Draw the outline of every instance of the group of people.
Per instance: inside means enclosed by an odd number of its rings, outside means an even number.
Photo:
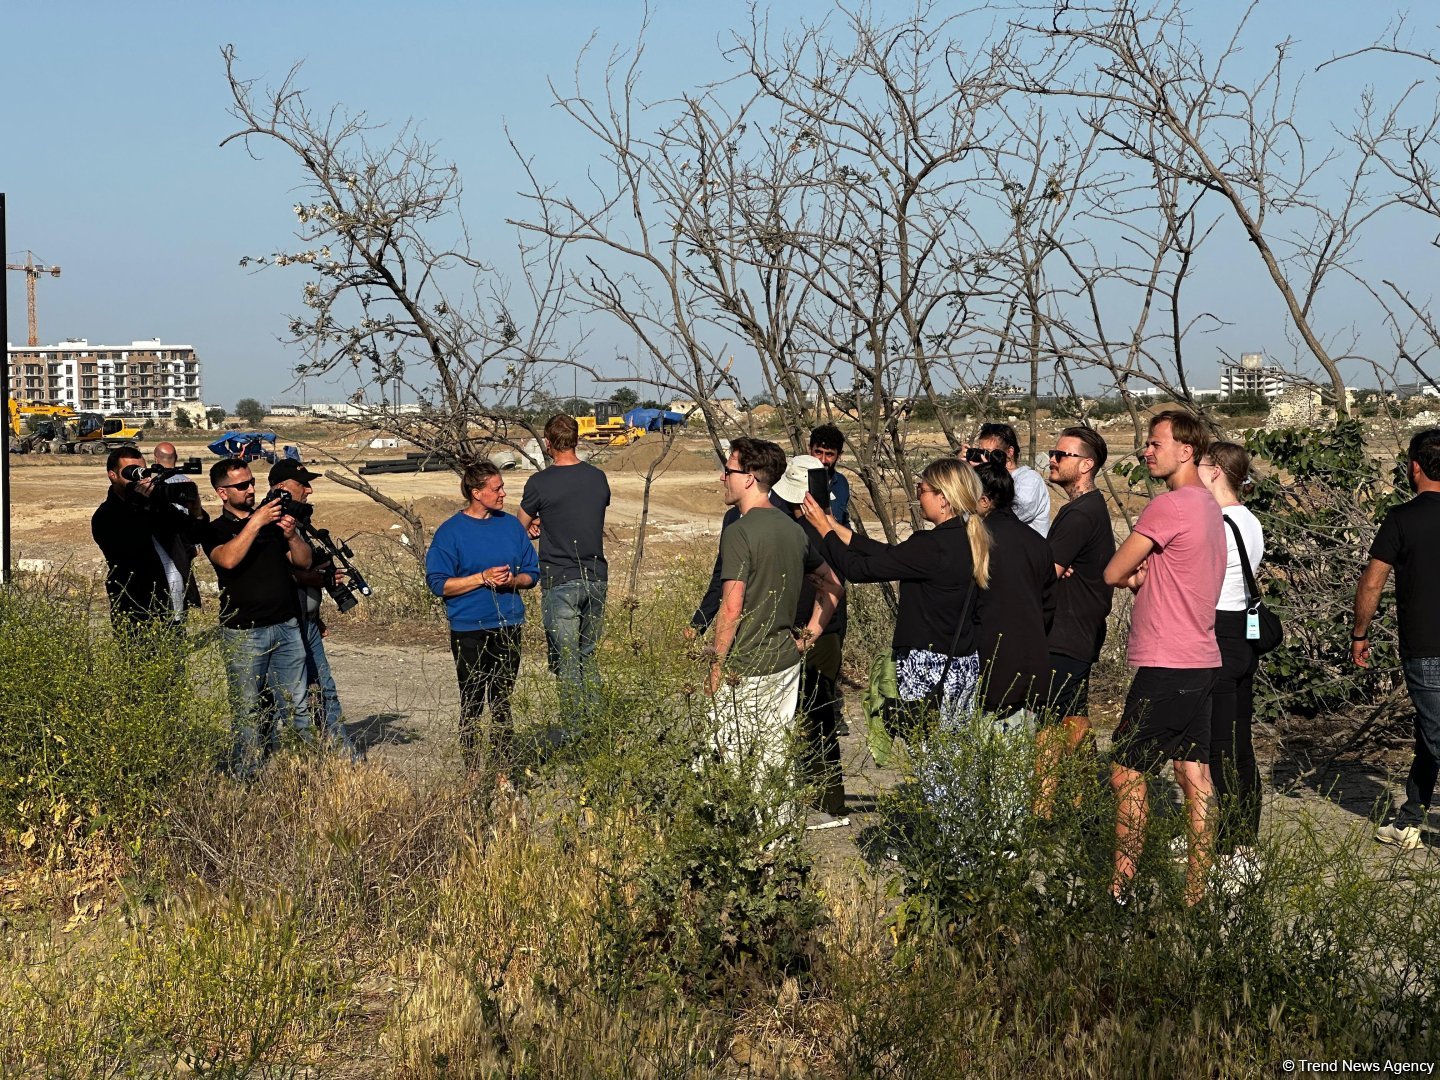
[[[1252,740],[1254,680],[1259,661],[1260,598],[1256,580],[1266,548],[1262,525],[1242,502],[1251,485],[1249,453],[1236,443],[1213,441],[1203,420],[1180,409],[1151,416],[1141,457],[1151,477],[1164,485],[1117,548],[1108,508],[1095,483],[1108,458],[1104,438],[1086,426],[1066,428],[1049,451],[1049,480],[1066,498],[1052,522],[1044,479],[1020,461],[1015,431],[1007,424],[985,424],[974,444],[921,470],[913,493],[921,515],[931,526],[892,546],[860,534],[814,491],[815,458],[786,459],[778,446],[752,439],[734,440],[721,477],[734,519],[726,518],[712,589],[693,626],[716,622],[709,689],[721,749],[748,753],[772,775],[784,767],[783,749],[795,734],[812,802],[811,828],[841,824],[844,802],[834,738],[834,700],[822,645],[843,603],[846,582],[898,582],[898,606],[892,649],[900,705],[955,727],[956,717],[980,715],[1001,732],[1033,731],[1038,745],[1036,815],[1053,814],[1059,761],[1087,740],[1089,672],[1101,653],[1116,587],[1135,594],[1126,654],[1133,673],[1108,767],[1117,809],[1112,894],[1123,905],[1144,845],[1149,781],[1168,761],[1184,796],[1187,822],[1187,898],[1198,899],[1213,868],[1242,884],[1255,877],[1262,788]],[[1414,848],[1440,769],[1440,672],[1436,668],[1440,575],[1417,558],[1440,528],[1440,432],[1418,434],[1409,449],[1416,500],[1393,511],[1380,530],[1356,602],[1355,658],[1367,663],[1368,627],[1387,574],[1397,567],[1402,656],[1417,714],[1416,759],[1400,814],[1376,838]]]
[[[153,449],[154,467],[148,467],[139,448],[124,445],[110,452],[106,464],[109,492],[92,517],[92,536],[107,561],[106,585],[112,621],[118,634],[153,646],[183,647],[188,612],[201,604],[192,563],[202,552],[214,566],[219,586],[220,632],[233,715],[233,742],[225,766],[235,777],[252,777],[265,757],[279,746],[286,728],[308,742],[315,737],[309,688],[318,690],[322,729],[327,740],[353,757],[358,752],[345,727],[339,696],[323,644],[327,631],[321,613],[321,590],[343,578],[343,571],[318,552],[298,519],[308,519],[309,499],[316,476],[296,460],[281,459],[268,471],[269,490],[285,494],[257,502],[256,482],[248,463],[233,457],[215,462],[208,477],[222,508],[214,519],[203,509],[197,483],[178,470],[175,446],[161,442]]]
[[[1176,408],[1152,415],[1140,458],[1162,485],[1118,547],[1098,479],[1108,459],[1106,441],[1089,426],[1067,427],[1048,451],[1048,478],[1021,462],[1017,434],[1008,423],[984,424],[973,443],[924,467],[914,485],[915,504],[930,526],[892,546],[852,528],[841,431],[827,423],[810,433],[809,453],[791,458],[773,441],[733,439],[720,475],[727,507],[710,584],[685,633],[692,641],[709,633],[705,687],[717,755],[785,794],[776,819],[821,828],[848,825],[838,736],[845,731],[837,693],[850,583],[896,581],[899,603],[891,647],[900,709],[954,729],[961,717],[981,716],[999,732],[1033,734],[1037,747],[1036,816],[1053,815],[1061,760],[1089,742],[1089,678],[1105,641],[1114,588],[1134,593],[1126,657],[1134,670],[1108,765],[1117,811],[1112,893],[1123,904],[1143,850],[1150,780],[1167,761],[1184,796],[1188,828],[1187,897],[1198,898],[1213,867],[1244,881],[1255,875],[1262,788],[1251,733],[1259,638],[1259,573],[1266,546],[1261,524],[1242,502],[1251,485],[1249,453],[1236,443],[1213,441],[1204,421]],[[134,447],[115,450],[107,462],[110,491],[91,524],[109,566],[107,585],[116,628],[180,627],[198,598],[190,561],[202,550],[216,569],[227,671],[235,712],[232,772],[250,776],[287,724],[312,737],[308,686],[320,686],[325,735],[351,751],[325,653],[319,591],[342,571],[318,558],[301,525],[316,475],[286,459],[270,469],[269,484],[289,496],[258,502],[249,464],[225,458],[209,470],[222,512],[210,520],[194,484],[176,472],[174,446],[159,444],[152,470]],[[505,512],[505,475],[488,461],[469,465],[459,484],[465,506],[437,528],[424,560],[428,586],[445,604],[460,695],[460,744],[466,767],[505,773],[513,740],[510,701],[520,664],[523,591],[541,585],[541,613],[563,718],[581,717],[601,699],[597,658],[608,585],[603,533],[610,492],[604,472],[578,458],[579,424],[561,413],[543,429],[550,464],[527,480],[517,515]],[[1396,572],[1402,666],[1417,711],[1415,757],[1401,810],[1376,838],[1414,848],[1440,771],[1440,576],[1423,554],[1440,538],[1440,428],[1413,437],[1407,457],[1416,497],[1386,516],[1357,589],[1352,644],[1355,663],[1369,664],[1369,630],[1386,580]],[[1049,481],[1065,498],[1052,521]]]

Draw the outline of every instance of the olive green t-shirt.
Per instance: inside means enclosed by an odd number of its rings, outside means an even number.
[[[791,632],[805,574],[818,568],[803,530],[795,520],[774,507],[760,507],[743,514],[740,519],[723,531],[720,542],[721,579],[727,581],[733,580],[745,582],[741,620],[726,660],[727,668],[745,677],[775,674],[802,662]]]

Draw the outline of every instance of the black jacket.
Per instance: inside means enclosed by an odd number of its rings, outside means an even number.
[[[979,627],[978,646],[982,667],[985,707],[991,711],[1016,709],[1045,696],[1050,668],[1047,636],[1055,614],[1055,579],[1054,564],[1048,542],[1009,510],[992,512],[985,520],[991,535],[990,586],[981,591],[977,606]]]
[[[964,520],[955,517],[933,529],[916,533],[894,547],[856,534],[847,547],[833,532],[825,537],[823,548],[825,559],[844,580],[858,582],[899,581],[899,604],[892,646],[897,654],[920,649],[947,655],[953,646],[955,656],[966,656],[977,651],[972,618],[957,632],[957,624],[973,586],[973,560]]]
[[[91,517],[92,536],[107,561],[106,588],[114,620],[142,621],[171,615],[170,591],[163,565],[155,547],[155,539],[172,552],[186,585],[185,607],[199,607],[200,598],[190,567],[194,549],[208,523],[208,516],[193,518],[163,500],[150,501],[116,494],[113,489]]]

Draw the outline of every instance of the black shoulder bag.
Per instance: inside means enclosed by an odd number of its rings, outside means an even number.
[[[1262,600],[1239,529],[1235,522],[1227,516],[1225,522],[1234,536],[1240,560],[1246,591],[1247,616],[1256,618],[1258,625],[1258,638],[1249,638],[1258,655],[1263,655],[1277,648],[1283,642],[1283,627],[1280,619]]]

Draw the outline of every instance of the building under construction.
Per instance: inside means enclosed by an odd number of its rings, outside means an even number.
[[[172,416],[178,404],[202,401],[200,365],[193,346],[165,344],[158,339],[134,341],[127,345],[93,345],[81,339],[62,341],[54,345],[8,346],[8,371],[10,395],[32,401],[66,404],[79,411],[159,418]]]

